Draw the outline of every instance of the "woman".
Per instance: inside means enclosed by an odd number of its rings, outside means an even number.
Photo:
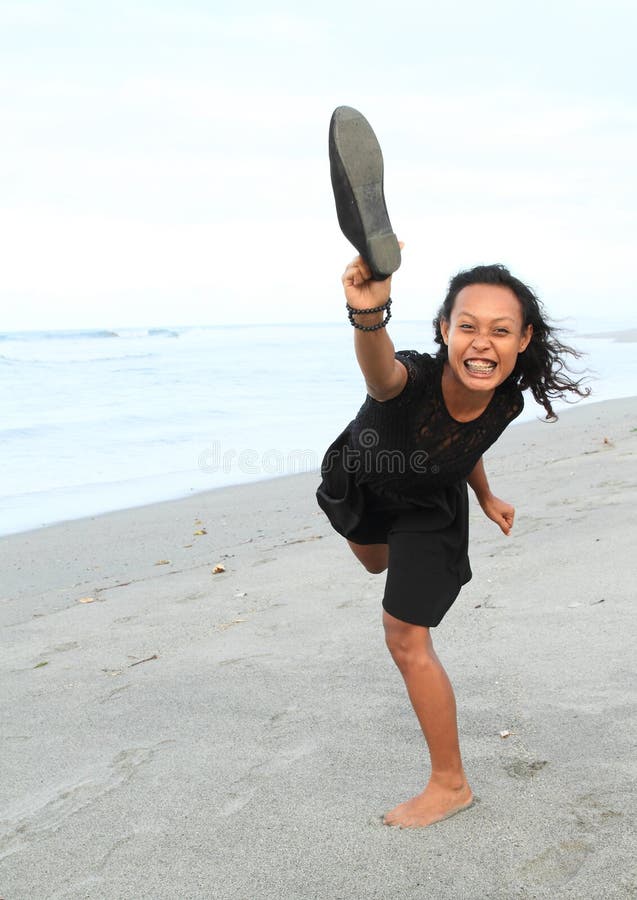
[[[433,646],[430,629],[439,625],[463,585],[472,578],[468,555],[468,483],[485,513],[507,536],[513,527],[515,508],[492,494],[481,457],[523,408],[522,390],[530,390],[551,419],[556,419],[550,399],[572,393],[585,397],[589,392],[565,374],[564,354],[580,355],[557,340],[534,293],[501,265],[480,266],[455,276],[434,323],[439,350],[435,356],[409,351],[396,352],[386,327],[390,317],[391,274],[400,265],[400,252],[387,217],[382,188],[382,157],[371,128],[357,111],[341,106],[331,121],[330,140],[333,185],[342,229],[363,253],[348,265],[342,279],[355,341],[355,353],[367,387],[367,399],[356,417],[334,441],[325,456],[316,500],[368,572],[387,572],[382,611],[387,645],[402,676],[429,750],[432,774],[423,791],[385,814],[385,824],[404,827],[428,826],[473,805],[473,795],[461,760],[453,688]]]

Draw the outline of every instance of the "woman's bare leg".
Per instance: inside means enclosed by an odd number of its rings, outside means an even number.
[[[388,565],[388,546],[386,543],[365,545],[357,544],[348,540],[348,544],[358,559],[368,571],[374,574],[379,574],[386,570]]]
[[[426,826],[470,805],[473,797],[462,766],[457,728],[455,696],[449,679],[433,648],[429,628],[408,624],[384,612],[383,617],[387,645],[404,679],[409,697],[419,722],[429,749],[431,764],[430,780],[422,793],[398,806],[384,816],[385,824],[406,827]]]

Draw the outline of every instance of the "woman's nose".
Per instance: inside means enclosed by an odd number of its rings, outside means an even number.
[[[474,335],[472,343],[475,348],[485,349],[486,347],[490,346],[490,340],[488,335],[479,333]]]

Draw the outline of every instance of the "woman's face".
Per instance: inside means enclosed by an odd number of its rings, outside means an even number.
[[[477,284],[464,287],[456,297],[449,321],[442,319],[441,330],[443,339],[448,348],[448,359],[452,374],[469,390],[492,390],[504,381],[514,369],[518,354],[526,348],[532,337],[532,326],[523,327],[522,305],[509,287],[497,285]]]

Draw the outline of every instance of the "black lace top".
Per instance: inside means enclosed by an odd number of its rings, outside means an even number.
[[[391,400],[380,402],[369,396],[353,420],[327,451],[322,466],[322,477],[328,477],[333,467],[352,475],[356,484],[368,486],[377,495],[399,502],[425,502],[434,493],[467,477],[483,454],[497,439],[507,426],[523,410],[523,395],[511,378],[498,386],[488,406],[477,419],[461,423],[450,416],[444,402],[441,383],[444,360],[429,354],[409,350],[396,352],[396,357],[407,367],[408,379],[402,392]]]

